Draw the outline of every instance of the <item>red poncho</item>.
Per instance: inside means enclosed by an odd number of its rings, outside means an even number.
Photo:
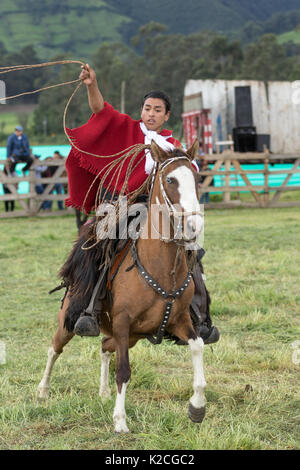
[[[115,154],[135,144],[144,144],[145,136],[140,127],[140,121],[134,120],[127,115],[119,113],[110,104],[106,103],[104,109],[100,112],[92,115],[88,122],[82,126],[74,129],[67,129],[68,134],[76,146],[80,149],[94,154],[107,156]],[[71,206],[82,209],[85,197],[96,175],[109,163],[114,160],[111,158],[97,158],[83,153],[72,147],[66,162],[66,166],[68,175],[70,197],[65,202],[67,206]],[[140,187],[148,176],[145,171],[145,159],[143,159],[143,152],[135,158],[134,166],[137,165],[130,177],[128,186],[130,192]],[[99,184],[98,178],[91,189],[85,202],[84,210],[88,214],[94,207],[96,194]],[[120,192],[124,182],[126,172],[130,159],[124,165],[117,186],[116,185],[116,176],[110,180],[106,186],[110,188],[116,187],[117,192]],[[178,147],[180,143],[172,137],[172,131],[166,130],[161,131],[162,136],[168,136],[167,141]]]

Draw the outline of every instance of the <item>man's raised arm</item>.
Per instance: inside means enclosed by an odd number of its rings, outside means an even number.
[[[99,89],[97,84],[96,75],[93,69],[87,64],[85,66],[81,66],[82,70],[80,74],[79,79],[83,81],[86,85],[88,93],[88,98],[90,107],[93,113],[98,113],[104,109],[104,100],[102,95]]]

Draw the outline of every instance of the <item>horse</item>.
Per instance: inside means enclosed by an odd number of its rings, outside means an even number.
[[[194,284],[185,248],[187,244],[194,240],[203,229],[203,214],[200,209],[197,179],[197,175],[191,162],[197,155],[199,142],[195,141],[191,148],[186,151],[179,149],[165,152],[153,141],[151,145],[151,154],[156,166],[149,198],[147,217],[139,237],[125,256],[113,280],[111,288],[111,302],[105,304],[106,314],[101,316],[100,328],[103,335],[101,353],[101,371],[99,395],[104,401],[112,396],[109,384],[109,365],[112,354],[116,352],[117,363],[116,372],[116,386],[117,392],[113,416],[114,428],[117,433],[125,433],[129,431],[126,423],[125,396],[131,373],[129,358],[129,350],[141,339],[148,338],[154,343],[159,343],[165,334],[178,338],[190,347],[194,374],[193,387],[193,394],[189,402],[188,415],[193,422],[202,422],[205,415],[205,381],[203,363],[204,341],[196,333],[188,310],[194,293]],[[66,329],[66,317],[72,294],[67,291],[58,315],[58,327],[49,350],[46,368],[38,389],[38,397],[45,400],[49,395],[50,377],[54,363],[75,333]],[[164,236],[162,227],[164,214],[155,219],[153,209],[159,205],[168,215],[171,222],[170,236]],[[179,227],[185,221],[181,237],[175,237]],[[148,233],[159,234],[151,238]]]

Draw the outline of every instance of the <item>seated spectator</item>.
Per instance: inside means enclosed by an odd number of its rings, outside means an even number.
[[[49,178],[53,177],[58,167],[59,166],[53,165],[48,165],[50,166],[46,166],[46,170],[41,173],[41,177],[44,178]],[[56,192],[56,194],[64,194],[63,185],[62,183],[55,183],[53,189],[48,193],[50,194],[54,194],[52,193]],[[54,161],[58,159],[63,159],[64,157],[58,152],[60,151],[55,151],[53,157],[49,157],[44,160],[44,162],[50,161]],[[50,211],[52,210],[52,200],[48,200],[50,201],[44,201],[42,206],[43,210]],[[58,200],[57,202],[59,211],[64,209],[64,203],[62,200]],[[44,189],[43,188],[44,192],[45,190],[49,183],[52,186],[51,182],[43,185]]]
[[[209,203],[209,192],[206,192],[201,195],[200,202],[202,204]],[[202,159],[201,162],[201,171],[209,171],[209,168],[208,163],[206,160]],[[206,177],[205,175],[201,175],[200,180],[200,186],[201,186]]]
[[[40,156],[38,155],[34,155],[35,161],[34,169],[35,171],[35,175],[36,179],[41,180],[40,182],[36,183],[35,188],[36,193],[38,194],[42,194],[47,186],[47,185],[42,183],[42,177],[47,174],[48,169],[48,165],[44,165],[38,164],[39,162]],[[43,201],[42,206],[41,205],[42,210],[48,210],[49,208],[49,203],[51,203],[51,201]]]
[[[60,153],[59,151],[55,151],[53,155],[53,158],[60,159],[64,159],[64,156],[60,154]]]
[[[42,178],[51,178],[53,174],[52,166],[50,166],[46,165],[46,169],[41,173]],[[48,212],[50,212],[52,209],[52,200],[46,200],[44,201],[43,202],[42,209]],[[42,162],[46,163],[53,160],[52,157],[48,157]],[[46,183],[45,185],[43,182],[44,192],[50,183]],[[51,194],[53,193],[53,189],[48,193]]]
[[[7,158],[11,163],[11,172],[14,172],[17,163],[23,162],[27,164],[22,170],[24,177],[26,171],[32,166],[33,160],[30,154],[29,143],[28,138],[24,133],[23,135],[23,130],[22,126],[16,126],[15,131],[12,135],[10,135],[7,141]]]
[[[16,177],[18,176],[16,172],[17,171],[12,170],[12,165],[11,163],[8,159],[5,164],[4,169],[3,171],[6,176],[11,177]],[[9,200],[11,201],[5,201],[5,212],[14,211],[15,205],[15,201],[13,200]],[[4,194],[11,194],[12,192],[8,184],[3,184],[3,188]],[[18,188],[18,183],[14,184],[17,190]]]
[[[56,194],[64,194],[64,190],[63,185],[62,183],[55,183],[54,188],[54,192],[55,190]],[[53,155],[53,160],[62,159],[64,159],[64,156],[61,155],[59,151],[55,151]],[[62,200],[58,200],[57,202],[59,211],[60,210],[63,210],[64,206],[63,208],[64,205]],[[51,169],[52,177],[56,171],[58,167],[56,166],[52,166]]]

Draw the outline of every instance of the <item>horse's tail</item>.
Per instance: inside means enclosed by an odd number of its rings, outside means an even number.
[[[82,311],[87,308],[94,288],[97,282],[99,275],[99,267],[101,263],[103,252],[98,244],[92,248],[85,250],[82,249],[83,245],[87,242],[93,232],[93,223],[83,227],[82,228],[78,239],[75,243],[66,261],[60,270],[59,275],[68,289],[70,302],[66,315],[65,322],[65,326],[68,331],[73,331],[74,326]]]

